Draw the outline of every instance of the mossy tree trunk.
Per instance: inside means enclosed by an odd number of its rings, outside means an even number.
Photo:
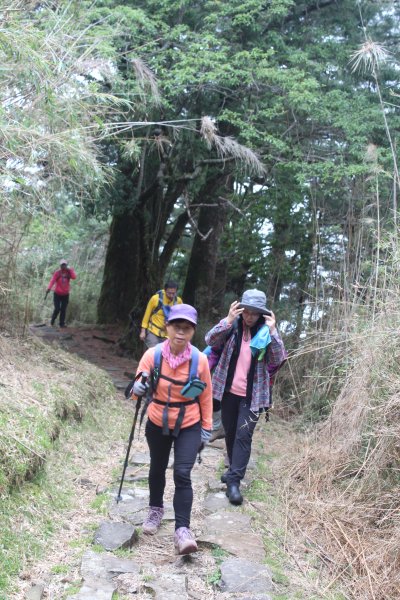
[[[219,175],[207,183],[198,196],[204,206],[200,208],[198,220],[198,229],[193,244],[183,294],[184,300],[196,307],[202,320],[207,321],[214,319],[213,308],[215,301],[214,295],[216,271],[219,255],[221,237],[229,211],[227,204],[219,195],[226,178]],[[221,290],[222,295],[226,290]]]
[[[203,171],[199,166],[194,167],[190,160],[173,161],[167,153],[143,151],[140,172],[132,176],[132,165],[121,166],[121,177],[122,185],[116,186],[118,194],[110,229],[110,237],[106,255],[102,286],[98,304],[98,323],[126,323],[133,318],[137,331],[149,297],[162,287],[168,265],[189,220],[188,211],[183,207],[176,217],[171,218],[179,200],[191,181]]]
[[[113,216],[110,232],[110,238],[107,250],[101,293],[98,304],[98,322],[103,323],[127,322],[129,314],[133,310],[135,314],[143,309],[147,298],[153,294],[160,279],[158,262],[152,263],[150,253],[142,234],[144,228],[143,215],[140,211],[127,212]]]

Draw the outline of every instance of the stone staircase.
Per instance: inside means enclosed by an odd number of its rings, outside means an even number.
[[[252,517],[247,513],[246,488],[251,482],[254,471],[251,463],[247,480],[243,485],[245,500],[242,507],[233,507],[226,498],[224,485],[220,483],[217,474],[223,465],[223,448],[220,441],[204,449],[201,464],[196,464],[193,470],[194,501],[191,527],[196,536],[199,548],[197,553],[185,557],[175,556],[173,547],[174,515],[171,500],[173,490],[172,469],[168,469],[165,510],[162,526],[155,536],[147,536],[141,533],[140,526],[147,512],[148,501],[147,474],[149,459],[144,440],[135,444],[122,492],[122,499],[118,504],[115,500],[117,489],[111,488],[105,491],[109,499],[107,516],[94,534],[93,547],[85,551],[81,564],[82,588],[77,594],[70,596],[69,600],[112,600],[115,592],[124,598],[167,600],[230,598],[253,600],[271,600],[270,592],[274,589],[270,569],[264,564],[265,552],[261,535],[252,529]]]

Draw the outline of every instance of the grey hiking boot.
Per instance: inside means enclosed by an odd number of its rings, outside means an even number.
[[[160,507],[154,507],[150,506],[148,514],[146,518],[143,523],[142,527],[143,533],[150,535],[154,535],[158,530],[161,524],[162,519],[164,514],[164,508]]]
[[[184,555],[192,553],[198,550],[197,544],[192,533],[189,528],[183,527],[179,527],[175,532],[174,537],[175,553],[179,555]]]
[[[221,425],[221,427],[217,429],[212,431],[209,443],[211,443],[219,439],[221,439],[225,438],[225,432],[223,427]]]

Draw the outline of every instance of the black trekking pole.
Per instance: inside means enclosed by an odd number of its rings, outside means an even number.
[[[122,500],[121,492],[128,463],[130,451],[134,436],[135,429],[142,400],[143,396],[139,396],[137,400],[136,405],[134,417],[132,427],[129,438],[127,451],[124,463],[122,475],[119,488],[118,493],[116,497],[116,501],[117,503]],[[148,376],[147,374],[142,374],[141,383],[145,384],[147,380]]]
[[[201,464],[202,462],[202,455],[201,457],[202,451],[203,451],[205,446],[204,442],[201,442],[200,447],[199,445],[197,460],[198,464]]]

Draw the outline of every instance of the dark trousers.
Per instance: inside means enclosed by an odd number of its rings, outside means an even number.
[[[257,423],[259,416],[250,410],[250,401],[245,397],[238,396],[229,392],[225,392],[222,401],[222,422],[225,432],[226,447],[230,465],[227,475],[227,485],[240,485],[240,482],[244,477],[250,457],[253,432]]]
[[[168,436],[162,434],[162,428],[147,420],[145,433],[150,452],[149,488],[150,494],[149,506],[163,507],[163,498],[166,481],[166,471],[172,446],[174,446],[174,465],[173,472],[175,487],[173,502],[175,514],[175,529],[190,526],[190,518],[193,500],[193,491],[191,481],[191,471],[194,465],[201,441],[201,427],[199,422],[192,426],[186,428],[182,428],[175,439],[172,435],[172,430]]]
[[[51,324],[54,324],[59,313],[60,315],[60,325],[61,327],[65,326],[66,311],[69,300],[69,294],[65,295],[59,295],[54,292],[54,309],[51,320]]]

